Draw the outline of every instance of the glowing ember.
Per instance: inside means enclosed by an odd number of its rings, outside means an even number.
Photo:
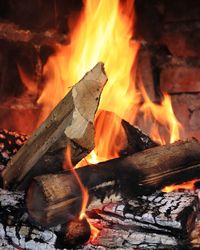
[[[195,183],[200,180],[195,179],[197,180],[194,180],[182,183],[183,184],[173,185],[167,186],[161,190],[164,192],[169,192],[176,191],[181,189],[190,190],[195,190]]]
[[[71,150],[69,146],[68,146],[66,151],[65,160],[64,168],[67,169],[69,169],[75,177],[80,187],[82,194],[82,205],[81,210],[79,215],[79,219],[81,220],[85,218],[88,222],[90,226],[91,233],[90,240],[92,241],[98,236],[99,232],[99,230],[93,225],[92,225],[87,217],[86,212],[86,208],[88,203],[89,197],[88,191],[84,186],[79,177],[71,161]]]

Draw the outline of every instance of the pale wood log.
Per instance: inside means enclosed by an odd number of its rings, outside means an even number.
[[[94,147],[94,124],[93,124],[95,113],[97,109],[101,92],[107,80],[103,65],[103,63],[98,63],[95,67],[84,76],[82,80],[80,80],[58,104],[43,123],[17,153],[8,163],[8,165],[2,173],[3,186],[6,188],[16,188],[19,184],[26,176],[42,156],[53,146],[53,151],[67,145],[71,140],[86,150],[85,155],[87,155]],[[31,177],[29,174],[29,180]]]
[[[151,148],[127,157],[123,157],[94,165],[86,166],[76,170],[83,184],[88,190],[90,199],[88,205],[91,206],[95,204],[99,205],[99,201],[101,202],[111,196],[117,194],[124,198],[131,198],[137,195],[151,193],[167,185],[179,183],[197,178],[200,178],[200,143],[195,140],[190,140],[186,141],[179,141],[173,144]],[[68,221],[70,217],[77,216],[80,210],[82,199],[80,188],[75,178],[71,173],[66,171],[62,173],[54,175],[47,175],[34,178],[27,192],[26,203],[30,216],[37,222],[43,225],[48,226],[59,224],[62,221]]]

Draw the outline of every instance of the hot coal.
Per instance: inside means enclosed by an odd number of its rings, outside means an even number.
[[[1,170],[3,169],[13,155],[15,155],[17,152],[27,140],[28,138],[28,136],[26,135],[20,134],[16,132],[9,131],[5,129],[1,130],[0,131],[0,161],[1,167],[0,165]]]

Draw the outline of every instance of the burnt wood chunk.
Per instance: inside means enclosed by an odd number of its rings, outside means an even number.
[[[134,126],[133,126],[126,121],[124,120],[122,120],[122,127],[124,128],[127,139],[127,144],[126,148],[122,150],[121,155],[122,156],[128,155],[145,150],[146,149],[154,147],[160,145],[155,142],[147,135],[138,128]]]
[[[107,80],[107,79],[104,69],[103,63],[99,63],[90,71],[76,84],[72,88],[65,97],[61,100],[48,117],[34,133],[30,138],[9,162],[6,168],[2,173],[3,184],[5,188],[15,188],[20,186],[20,189],[23,189],[25,184],[19,184],[23,182],[27,184],[35,174],[34,170],[31,175],[30,172],[41,158],[49,149],[53,152],[64,148],[72,141],[81,147],[81,157],[86,156],[94,147],[94,119],[95,113],[98,107],[101,92]],[[72,150],[72,160],[76,162],[80,160],[80,156],[74,155]]]
[[[185,231],[184,227],[179,227],[183,221],[189,221],[194,226],[194,218],[198,210],[197,196],[191,192],[182,192],[164,193],[158,192],[148,196],[143,196],[133,200],[129,200],[125,202],[111,203],[104,206],[102,210],[93,210],[88,212],[89,221],[95,225],[100,229],[100,233],[96,240],[89,242],[83,246],[76,247],[76,249],[107,249],[123,247],[123,249],[146,249],[151,246],[154,249],[169,249],[168,247],[175,249],[180,246],[186,246],[189,244],[187,235],[188,231]],[[69,248],[70,242],[76,245],[88,239],[89,231],[88,225],[84,220],[82,224],[76,219],[71,221],[67,224],[59,225],[53,228],[47,229],[41,227],[33,224],[29,219],[24,204],[24,192],[12,192],[0,189],[0,248],[5,249],[21,249],[40,250],[47,249],[56,250],[65,248]],[[200,246],[198,242],[198,227],[192,232],[191,243],[194,243],[197,248]],[[159,223],[153,224],[146,214],[151,214]],[[84,231],[79,229],[84,226]],[[170,205],[170,214],[168,211]],[[178,205],[174,204],[178,201]]]
[[[111,197],[132,198],[137,196],[155,192],[167,185],[181,183],[187,180],[195,179],[200,177],[200,143],[195,140],[188,140],[186,141],[181,141],[168,145],[154,147],[132,155],[111,160],[94,165],[89,165],[76,170],[83,184],[88,190],[90,199],[88,205],[92,207]],[[42,225],[49,226],[55,225],[64,221],[67,222],[72,217],[76,217],[80,209],[82,201],[82,194],[78,183],[72,173],[68,171],[56,174],[40,176],[34,178],[27,192],[26,203],[30,216],[38,223]]]
[[[199,204],[197,197],[194,193],[185,191],[186,192],[175,192],[167,193],[157,192],[149,196],[143,196],[136,199],[125,202],[111,203],[103,207],[103,209],[89,212],[90,221],[101,228],[100,233],[96,240],[90,244],[91,249],[110,249],[114,248],[133,249],[175,249],[179,248],[188,249],[191,244],[189,238],[191,230],[195,225],[195,219],[197,216]],[[194,232],[192,241],[199,247],[198,240]],[[87,249],[87,244],[84,249]]]

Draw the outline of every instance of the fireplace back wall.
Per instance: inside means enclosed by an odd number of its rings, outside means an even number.
[[[83,3],[79,0],[74,1],[55,0],[45,1],[40,0],[34,1],[0,0],[0,89],[1,93],[0,98],[0,127],[15,130],[26,133],[31,133],[34,129],[37,123],[37,118],[40,112],[40,108],[36,101],[39,94],[44,86],[44,80],[42,77],[42,69],[48,58],[54,52],[53,45],[55,42],[62,43],[69,43],[68,32],[67,19],[69,15],[78,15]],[[173,107],[177,117],[183,125],[186,131],[186,136],[194,136],[200,139],[200,36],[200,2],[196,0],[191,1],[187,0],[135,0],[135,7],[137,19],[136,26],[136,30],[134,39],[140,40],[142,44],[138,57],[138,72],[142,77],[143,82],[152,100],[155,101],[160,101],[160,90],[167,92],[172,96]],[[35,83],[37,91],[33,90],[21,82],[18,71],[18,66],[22,67]],[[139,126],[142,122],[138,121]]]

